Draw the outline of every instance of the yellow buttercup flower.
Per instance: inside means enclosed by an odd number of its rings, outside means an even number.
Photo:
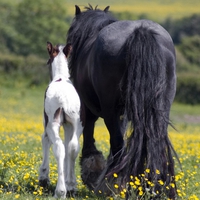
[[[15,197],[15,199],[18,199],[20,196],[20,194],[16,194]]]
[[[117,189],[120,187],[116,184],[114,184],[114,187]]]
[[[160,174],[160,172],[157,168],[156,170],[156,174]]]
[[[158,180],[158,182],[160,185],[164,185],[164,182],[162,180]]]
[[[146,169],[145,171],[146,173],[150,173],[150,169]]]

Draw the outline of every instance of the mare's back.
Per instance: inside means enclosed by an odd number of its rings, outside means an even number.
[[[170,36],[166,30],[163,27],[156,23],[149,20],[140,20],[132,21],[124,20],[122,21],[117,21],[105,27],[100,31],[96,41],[96,43],[98,43],[98,47],[100,46],[99,45],[103,45],[102,49],[113,56],[114,55],[118,55],[122,49],[128,38],[131,34],[135,34],[133,32],[136,28],[141,27],[146,27],[146,28],[155,32],[158,43],[165,46],[170,50],[174,49],[172,40]]]
[[[108,75],[110,72],[112,81],[119,80],[119,77],[122,77],[124,73],[126,65],[127,49],[127,44],[131,36],[135,34],[134,30],[139,27],[143,27],[151,31],[154,35],[157,42],[160,46],[168,58],[174,62],[175,49],[171,38],[167,31],[163,27],[156,23],[149,20],[141,20],[131,21],[125,20],[123,21],[117,21],[105,27],[100,31],[93,47],[91,51],[93,52],[95,59],[91,59],[94,61],[93,67],[95,67],[96,73],[101,73],[102,69],[107,71]],[[95,81],[100,81],[99,79]],[[114,76],[111,75],[114,73]],[[117,74],[116,69],[118,72]]]
[[[99,98],[104,99],[104,95],[101,90],[101,88],[106,88],[108,94],[106,96],[111,95],[110,99],[121,99],[122,92],[125,88],[115,90],[115,95],[113,92],[115,88],[123,87],[122,81],[126,74],[127,65],[126,61],[128,49],[127,48],[127,44],[131,36],[135,34],[134,30],[140,27],[147,28],[145,30],[150,30],[152,34],[154,34],[156,40],[165,55],[167,62],[170,62],[166,66],[171,68],[172,73],[174,73],[174,69],[171,63],[175,63],[175,52],[173,43],[171,38],[167,31],[163,27],[156,23],[149,20],[143,20],[131,21],[126,20],[122,21],[117,21],[105,27],[100,31],[93,47],[91,51],[94,53],[90,54],[95,57],[90,64],[93,69],[94,66],[93,74],[93,79],[92,81],[96,88]],[[99,76],[103,74],[104,77]],[[145,45],[143,41],[140,42],[143,43]]]
[[[149,20],[141,20],[131,21],[125,20],[123,21],[117,21],[103,28],[99,33],[94,45],[92,49],[92,53],[91,55],[95,57],[94,62],[95,70],[99,73],[97,65],[98,66],[108,71],[111,66],[112,69],[117,67],[119,69],[120,73],[124,71],[126,55],[127,50],[126,45],[128,41],[130,36],[134,34],[134,30],[139,27],[144,27],[148,29],[148,30],[152,30],[155,35],[157,41],[161,48],[167,48],[174,55],[174,46],[171,38],[167,31],[163,27],[156,23]]]

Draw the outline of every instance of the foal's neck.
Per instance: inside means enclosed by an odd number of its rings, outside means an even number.
[[[67,79],[69,79],[70,75],[69,74],[68,63],[66,57],[65,58],[64,54],[60,54],[56,56],[52,64],[52,79],[54,79],[58,78],[63,77]]]

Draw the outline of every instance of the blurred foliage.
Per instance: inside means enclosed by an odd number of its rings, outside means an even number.
[[[194,74],[190,74],[186,73],[187,74],[179,74],[178,77],[177,88],[176,97],[176,101],[179,102],[187,104],[192,104],[192,105],[200,103],[200,81],[199,74],[195,75]]]
[[[0,7],[1,15],[3,12],[3,19],[1,16],[0,23],[1,29],[0,38],[4,45],[9,51],[17,54],[26,56],[32,54],[42,57],[46,56],[46,42],[50,41],[53,43],[65,43],[66,38],[66,34],[69,26],[66,22],[67,15],[66,10],[63,6],[65,0],[53,0],[49,1],[43,0],[36,0],[32,1],[28,0],[23,0],[18,4],[14,6],[14,5],[4,0],[0,2]]]
[[[10,80],[17,81],[21,79],[26,79],[28,85],[39,85],[48,81],[48,70],[45,66],[48,55],[46,51],[46,42],[50,41],[54,44],[65,43],[67,31],[72,20],[72,16],[68,15],[66,8],[66,4],[65,0],[37,0],[33,1],[29,0],[12,1],[4,0],[0,0],[0,11],[1,15],[0,22],[0,42],[1,46],[0,63],[0,84],[8,84]],[[183,102],[183,98],[189,104],[200,103],[199,98],[193,96],[198,94],[199,82],[197,76],[200,71],[200,14],[195,14],[190,16],[179,19],[174,19],[168,18],[162,22],[162,26],[169,32],[176,46],[178,83],[177,81],[177,96],[176,100]],[[117,19],[126,20],[147,19],[151,18],[146,14],[138,14],[131,12],[115,12],[114,15]],[[200,91],[198,95],[200,96]]]
[[[81,6],[81,10],[86,6],[89,1],[95,7],[97,4],[100,9],[104,9],[106,6],[110,6],[110,11],[115,12],[125,12],[134,13],[135,15],[139,15],[144,12],[146,16],[147,14],[149,19],[156,20],[157,22],[161,22],[167,18],[168,17],[175,19],[179,19],[186,16],[189,16],[195,13],[199,13],[200,4],[200,0],[145,0],[141,0],[137,1],[131,0],[100,0],[102,1],[96,0],[88,1],[82,0],[68,0],[66,1],[68,12],[70,15],[74,15],[74,4]]]
[[[9,53],[9,47],[13,40],[16,36],[17,33],[14,27],[14,22],[13,18],[16,12],[16,5],[12,3],[8,2],[5,0],[1,0],[0,3],[0,11],[1,15],[0,20],[0,36],[1,52]]]
[[[129,19],[127,20],[133,20],[144,19],[146,18],[147,20],[148,16],[146,14],[142,14],[138,15],[133,13],[127,12],[114,12],[113,15],[117,18],[115,19],[125,20]]]
[[[195,75],[199,73],[200,73],[200,64],[198,64],[199,56],[198,52],[200,51],[197,51],[193,53],[195,54],[191,56],[194,57],[197,62],[195,62],[191,63],[189,60],[188,56],[183,54],[184,49],[180,48],[180,50],[177,46],[176,51],[176,61],[177,59],[176,67],[178,75],[179,73],[188,72],[191,74],[195,74]],[[190,52],[188,52],[189,54],[190,56]]]
[[[28,87],[33,86],[41,85],[43,84],[47,84],[49,80],[48,66],[46,64],[47,60],[42,59],[35,55],[23,56],[21,56],[13,54],[0,54],[0,85],[3,85],[9,87],[15,87],[20,82],[25,82]]]
[[[163,23],[162,25],[167,29],[173,39],[174,43],[177,44],[181,43],[183,38],[187,36],[192,36],[199,35],[200,33],[200,14],[195,14],[188,17],[185,17],[181,19],[176,20],[172,20],[171,18],[166,19]]]
[[[182,41],[178,47],[178,48],[182,53],[184,57],[188,60],[190,64],[197,65],[200,67],[200,35],[194,35],[196,36],[188,37],[184,37],[182,40]]]

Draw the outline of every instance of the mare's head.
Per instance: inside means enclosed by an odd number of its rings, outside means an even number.
[[[53,43],[47,42],[47,50],[49,55],[49,59],[47,63],[50,67],[50,76],[51,80],[57,75],[59,74],[62,75],[69,77],[68,63],[67,59],[69,56],[72,49],[71,43],[70,45],[69,42],[66,46],[62,45],[58,45],[54,46],[51,44]]]
[[[79,56],[79,59],[83,58],[83,59],[87,57],[88,53],[88,52],[96,39],[100,30],[106,26],[116,21],[116,20],[109,12],[109,6],[108,6],[103,10],[98,9],[97,6],[94,9],[89,3],[89,7],[85,7],[86,10],[82,12],[80,8],[76,5],[75,8],[75,16],[71,25],[69,29],[67,39],[67,43],[69,43],[73,44],[73,51],[71,55],[70,64],[69,62],[69,67],[73,72],[73,69],[71,69],[75,62],[80,62],[81,64],[81,61],[77,59]]]

